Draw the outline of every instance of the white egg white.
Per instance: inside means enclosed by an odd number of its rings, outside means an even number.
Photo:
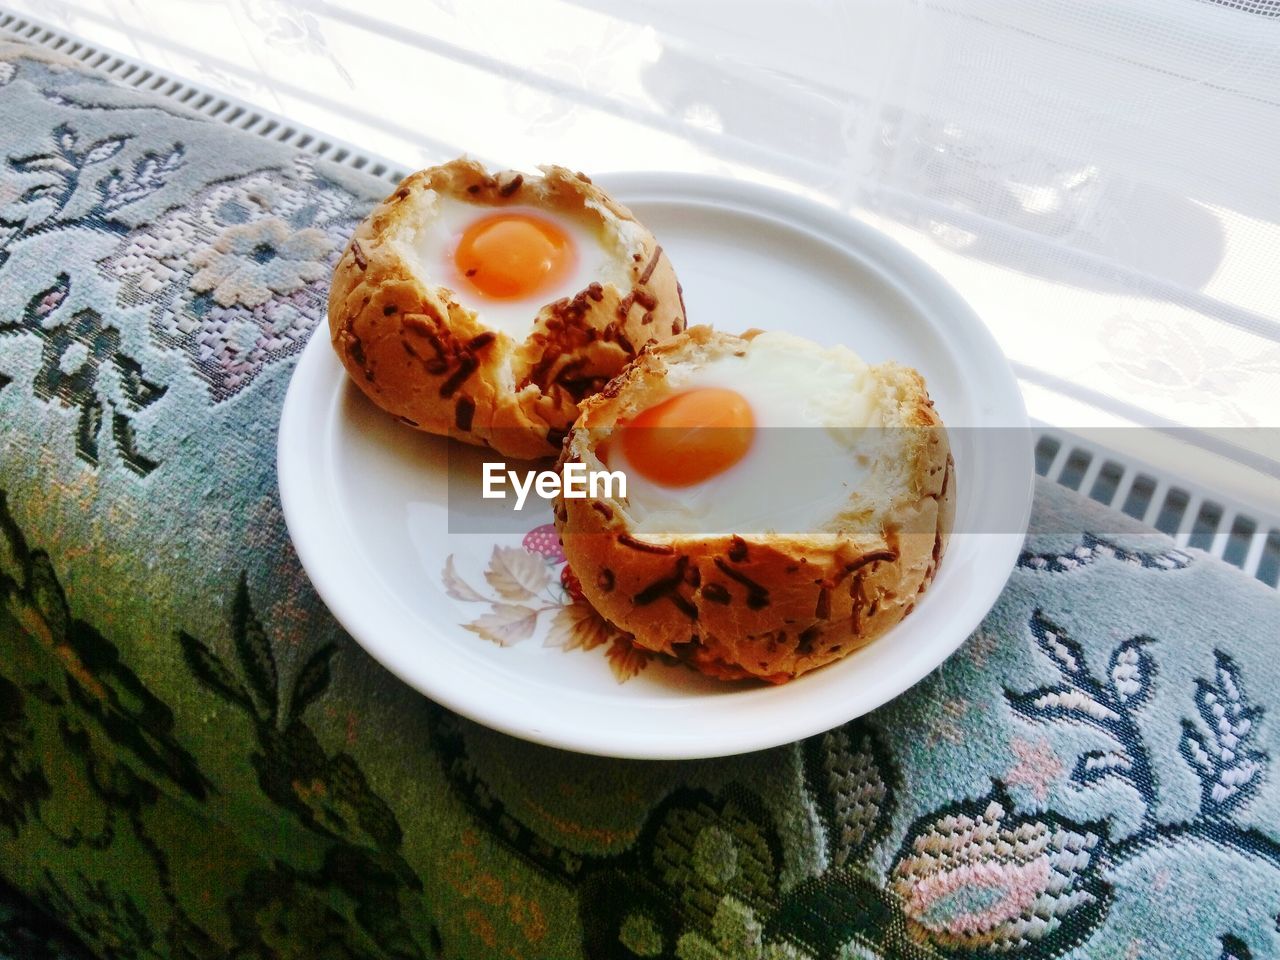
[[[572,296],[595,282],[629,287],[627,254],[616,236],[607,238],[598,230],[555,209],[518,205],[497,207],[463,201],[449,196],[438,195],[430,216],[413,239],[413,248],[420,262],[421,276],[453,291],[458,302],[475,312],[480,322],[490,329],[507,333],[518,341],[524,341],[532,331],[536,316],[543,306],[563,297]],[[574,268],[561,283],[525,298],[492,298],[481,294],[458,277],[454,257],[460,237],[473,223],[497,212],[506,212],[530,215],[554,222],[570,238],[575,254]]]
[[[866,428],[881,423],[877,385],[866,364],[846,347],[827,348],[789,335],[769,332],[754,337],[742,356],[722,356],[701,365],[671,365],[666,378],[671,394],[704,387],[728,388],[744,397],[752,410],[756,427],[753,442],[745,457],[726,471],[693,486],[674,488],[647,481],[626,459],[620,444],[610,456],[609,468],[622,470],[627,478],[626,508],[635,532],[645,534],[784,534],[822,531],[847,506],[851,492],[872,467],[862,442]]]

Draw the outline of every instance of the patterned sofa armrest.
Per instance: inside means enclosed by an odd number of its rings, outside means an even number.
[[[869,716],[799,744],[747,756],[695,763],[620,762],[568,754],[515,741],[447,714],[390,677],[345,636],[315,596],[289,547],[275,487],[273,440],[294,357],[323,314],[329,269],[347,233],[384,187],[11,46],[0,49],[0,715],[0,875],[104,957],[701,958],[1265,957],[1280,954],[1280,789],[1277,784],[1280,597],[1236,572],[1049,484],[1038,489],[1034,535],[1003,597],[964,649],[909,693]]]

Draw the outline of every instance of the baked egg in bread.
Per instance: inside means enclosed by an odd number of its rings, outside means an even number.
[[[413,427],[492,448],[509,457],[524,459],[555,455],[577,415],[577,402],[601,388],[647,345],[667,340],[684,329],[685,319],[677,277],[660,246],[628,210],[583,176],[557,166],[544,167],[542,176],[487,172],[478,162],[462,159],[412,174],[360,224],[336,268],[328,306],[332,345],[355,383],[373,402]]]
[[[585,400],[561,453],[561,465],[580,461],[588,471],[621,471],[627,479],[625,496],[557,500],[555,517],[569,564],[595,610],[646,649],[677,658],[714,677],[782,682],[838,659],[877,637],[908,614],[937,571],[952,524],[955,481],[948,437],[918,372],[894,363],[868,365],[846,347],[827,348],[787,334],[750,332],[739,337],[697,326],[666,342],[650,346],[599,394]]]

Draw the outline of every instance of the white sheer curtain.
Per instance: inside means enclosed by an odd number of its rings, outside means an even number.
[[[415,167],[463,151],[512,165],[559,161],[584,169],[664,168],[728,173],[802,191],[875,223],[932,263],[975,305],[1015,364],[1033,415],[1068,428],[1139,423],[1196,428],[1190,441],[1141,451],[1261,501],[1275,496],[1280,456],[1280,317],[1280,0],[795,0],[791,2],[633,0],[104,0],[5,0],[9,6]]]

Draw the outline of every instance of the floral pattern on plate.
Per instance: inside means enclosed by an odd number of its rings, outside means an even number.
[[[466,630],[501,647],[528,641],[542,630],[544,646],[587,651],[605,646],[605,659],[620,684],[641,672],[655,656],[637,647],[629,636],[600,616],[584,597],[574,572],[568,567],[555,526],[547,523],[528,531],[519,547],[494,545],[483,575],[490,592],[477,589],[456,570],[456,555],[449,554],[441,578],[447,595],[468,604],[486,604],[489,610],[463,625]]]

